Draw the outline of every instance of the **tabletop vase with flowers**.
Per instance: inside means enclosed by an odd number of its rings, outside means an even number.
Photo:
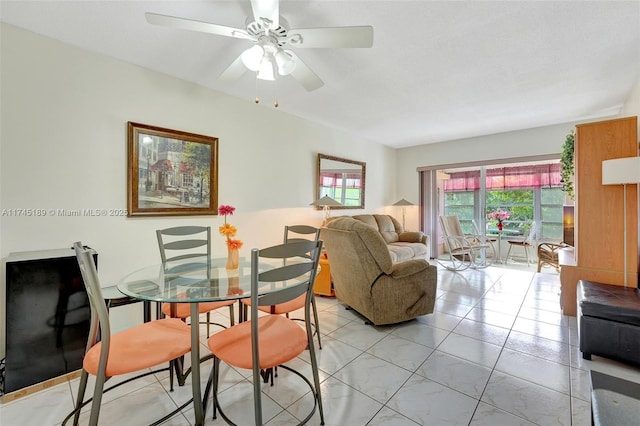
[[[229,205],[221,205],[218,209],[218,214],[224,216],[224,224],[219,227],[219,233],[226,238],[226,242],[228,254],[227,258],[226,269],[233,270],[239,268],[239,250],[243,244],[241,240],[233,239],[237,232],[237,228],[234,226],[227,222],[227,216],[233,215],[235,208]]]
[[[491,220],[497,220],[497,227],[498,231],[502,231],[504,226],[503,221],[507,220],[510,216],[510,212],[503,210],[499,207],[498,209],[489,213],[488,218]]]

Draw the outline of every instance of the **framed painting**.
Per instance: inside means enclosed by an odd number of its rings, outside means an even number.
[[[136,123],[128,122],[127,206],[129,216],[213,215],[217,215],[218,155],[218,138]]]

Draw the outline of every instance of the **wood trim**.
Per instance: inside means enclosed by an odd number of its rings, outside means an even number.
[[[2,398],[2,404],[7,403],[28,395],[31,395],[40,391],[48,389],[60,384],[71,381],[81,376],[81,369],[76,371],[44,381],[4,395]]]

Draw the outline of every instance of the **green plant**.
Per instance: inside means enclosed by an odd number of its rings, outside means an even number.
[[[574,133],[572,130],[566,137],[563,148],[561,159],[561,175],[563,186],[563,191],[572,198],[574,198],[574,189],[573,185],[574,171]]]

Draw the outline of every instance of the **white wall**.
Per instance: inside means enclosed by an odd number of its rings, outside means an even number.
[[[419,146],[401,149],[397,150],[397,181],[399,196],[404,197],[417,203],[419,199],[419,176],[416,168],[421,167],[458,163],[473,162],[541,155],[560,154],[566,135],[574,128],[575,124],[563,124],[553,126],[517,131]],[[407,227],[418,229],[419,220],[417,208],[407,209]]]
[[[393,202],[395,186],[395,150],[330,129],[267,107],[257,106],[252,101],[233,98],[196,85],[76,48],[2,23],[1,28],[1,58],[0,209],[41,209],[126,208],[126,122],[131,121],[212,136],[219,137],[219,204],[229,204],[238,208],[229,221],[239,228],[238,237],[246,244],[243,250],[278,243],[285,224],[303,223],[320,226],[323,214],[308,205],[315,199],[317,152],[366,162],[366,212],[376,212]],[[214,230],[212,251],[226,254],[224,239],[215,232],[223,220],[216,216],[141,218],[109,217],[15,217],[4,215],[0,218],[0,256],[4,258],[12,252],[69,247],[77,239],[99,251],[99,273],[104,285],[113,284],[126,273],[159,260],[155,229],[187,224],[211,225]],[[342,214],[358,214],[364,210],[342,210]],[[3,272],[1,290],[5,289]],[[0,304],[4,311],[4,297]]]

